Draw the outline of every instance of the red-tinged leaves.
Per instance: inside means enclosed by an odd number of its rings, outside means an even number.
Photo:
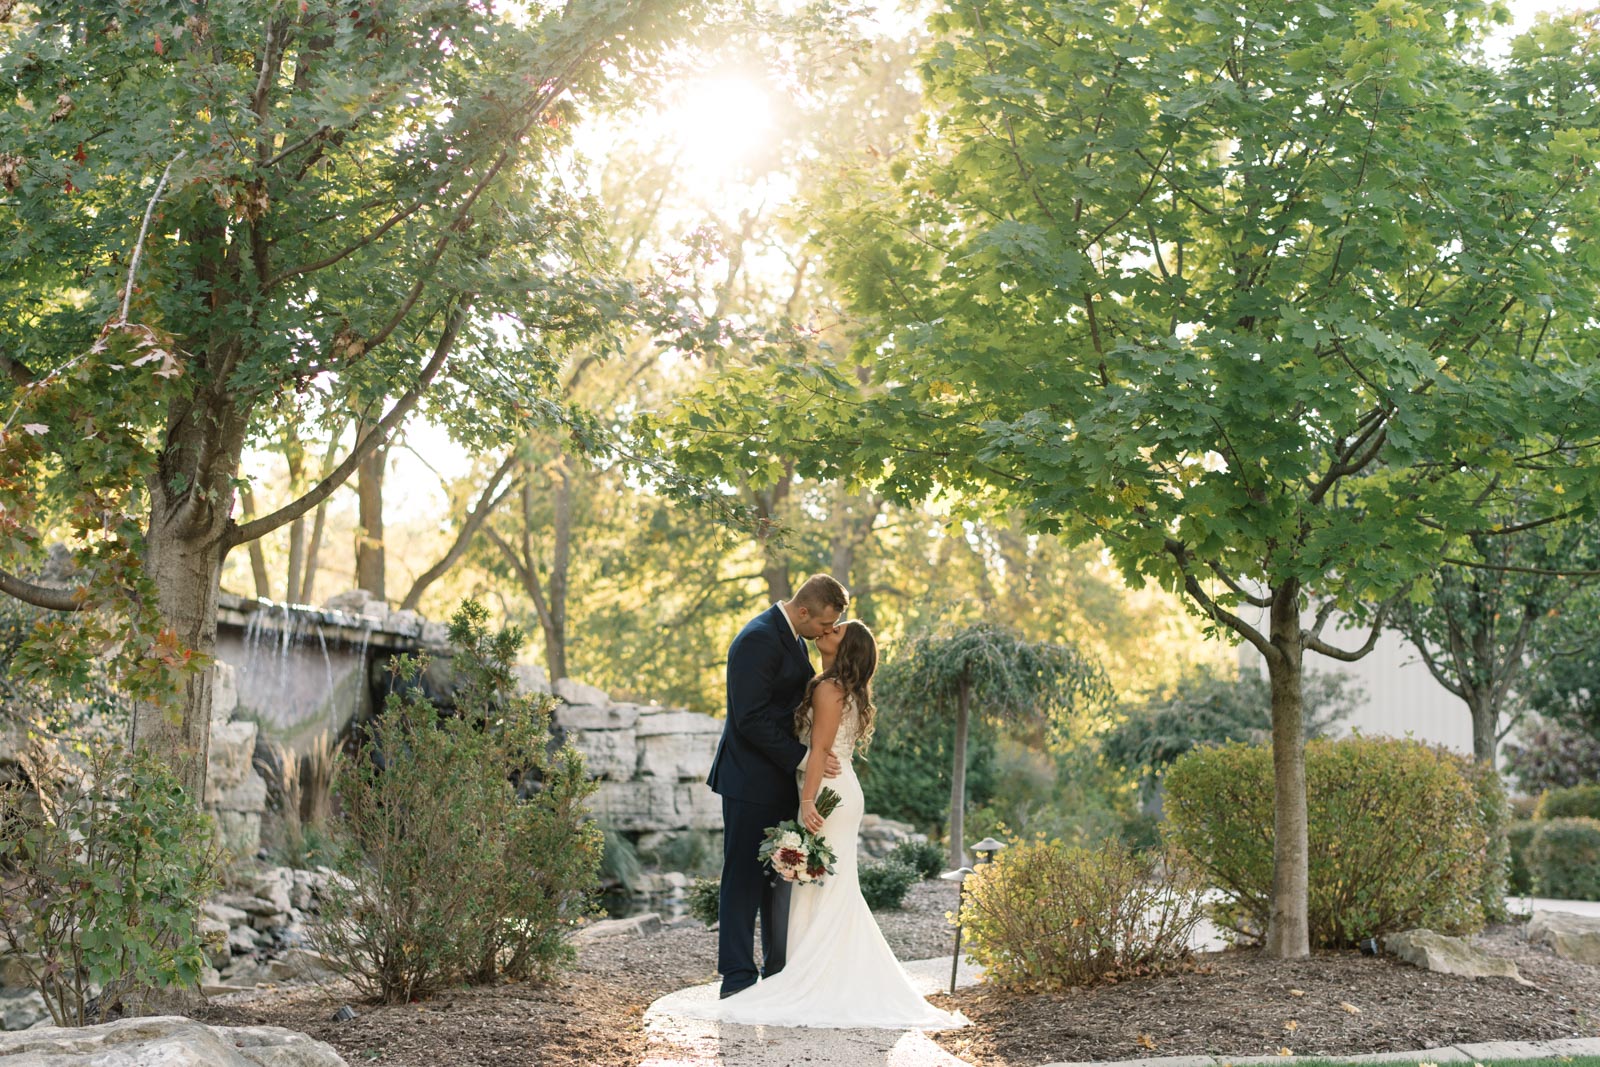
[[[162,38],[158,32],[154,38],[153,49],[156,55],[160,56],[163,55],[165,50]]]

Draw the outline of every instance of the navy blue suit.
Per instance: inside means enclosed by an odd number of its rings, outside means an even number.
[[[795,736],[793,718],[814,672],[804,641],[796,637],[780,606],[775,605],[746,625],[729,647],[727,668],[727,717],[707,782],[722,797],[725,837],[720,893],[718,966],[724,995],[755,984],[754,937],[757,914],[761,916],[764,974],[771,977],[784,966],[790,885],[769,872],[757,856],[765,828],[798,815],[798,790],[795,775],[807,749]]]

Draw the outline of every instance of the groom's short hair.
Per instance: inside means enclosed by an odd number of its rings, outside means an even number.
[[[839,582],[830,575],[818,574],[807,579],[794,595],[793,602],[798,606],[808,608],[813,614],[830,607],[842,613],[848,605],[849,593]]]

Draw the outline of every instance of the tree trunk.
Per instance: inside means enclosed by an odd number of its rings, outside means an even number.
[[[232,397],[203,393],[190,402],[174,406],[168,417],[167,441],[151,484],[150,520],[147,526],[144,567],[154,585],[161,626],[180,649],[206,656],[214,654],[221,575],[227,550],[224,538],[233,506],[234,488],[247,416]],[[133,745],[156,755],[176,775],[196,805],[203,803],[207,770],[214,671],[207,669],[188,673],[178,693],[170,701],[139,701],[133,719]]]
[[[1489,698],[1489,694],[1478,692],[1468,701],[1473,727],[1473,740],[1475,761],[1486,766],[1494,766],[1497,754],[1499,709],[1495,701]]]
[[[298,602],[305,604],[313,604],[314,585],[318,569],[318,559],[326,525],[327,503],[325,501],[316,507],[311,535],[305,558],[303,581],[298,596]]]
[[[383,498],[383,480],[388,447],[375,448],[358,466],[358,522],[356,556],[357,587],[370,593],[378,600],[386,600],[385,585]],[[368,428],[362,425],[357,432],[357,440]]]
[[[295,518],[290,524],[288,533],[289,543],[286,589],[286,602],[298,602],[303,583],[303,570],[305,563],[305,522],[303,516]],[[303,451],[299,445],[297,435],[291,433],[288,446],[285,451],[289,477],[290,496],[296,496],[303,491],[304,474]]]
[[[1304,715],[1302,699],[1303,645],[1298,582],[1288,579],[1275,589],[1270,610],[1270,641],[1280,655],[1268,659],[1272,711],[1272,746],[1275,791],[1274,810],[1274,864],[1272,914],[1266,937],[1267,954],[1284,960],[1309,957],[1308,882],[1308,827],[1304,743]]]
[[[952,870],[966,865],[964,838],[965,783],[970,705],[970,684],[964,680],[958,688],[956,725],[954,738],[952,764],[951,808],[949,827],[949,859]]]
[[[271,599],[270,580],[261,541],[251,541],[247,549],[254,581],[256,596],[262,599]],[[247,484],[240,486],[241,505],[245,513],[252,517],[257,515],[252,488]],[[294,586],[292,580],[289,587],[291,599]]]
[[[553,496],[552,506],[553,544],[552,561],[547,584],[550,625],[547,630],[547,660],[551,681],[566,677],[568,672],[566,650],[566,611],[568,599],[572,524],[572,478],[569,458],[563,455],[557,462],[552,486]]]

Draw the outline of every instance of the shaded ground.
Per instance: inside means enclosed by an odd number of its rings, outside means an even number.
[[[353,1004],[359,1018],[342,1023],[332,1021],[333,1013],[354,996],[345,984],[265,990],[219,998],[192,1015],[205,1022],[226,1025],[277,1025],[299,1030],[334,1046],[352,1066],[373,1063],[402,1067],[580,1067],[631,1067],[642,1059],[646,1042],[641,1020],[645,1008],[659,997],[692,984],[715,980],[716,934],[691,920],[644,938],[611,939],[582,946],[577,967],[556,983],[542,987],[524,983],[456,991],[419,1004],[396,1006]],[[950,952],[953,932],[943,915],[955,902],[954,886],[926,881],[913,889],[904,911],[879,913],[880,927],[900,958],[916,959]]]
[[[1513,958],[1534,989],[1503,979],[1474,979],[1429,973],[1388,958],[1365,957],[1353,952],[1318,954],[1306,961],[1277,961],[1253,949],[1203,954],[1188,973],[1137,980],[1061,995],[1017,996],[978,987],[941,1000],[958,1007],[974,1020],[973,1027],[937,1036],[945,1049],[982,1067],[1026,1067],[1045,1063],[1188,1055],[1272,1055],[1287,1047],[1296,1055],[1341,1055],[1422,1049],[1495,1040],[1539,1040],[1600,1035],[1600,968],[1570,963],[1526,942],[1519,925],[1490,928],[1479,942],[1491,952]]]
[[[1536,989],[1499,979],[1475,980],[1432,974],[1386,959],[1337,952],[1294,963],[1271,960],[1252,950],[1205,954],[1188,973],[1132,981],[1059,996],[1015,996],[978,988],[935,998],[942,1008],[957,1007],[975,1021],[971,1027],[937,1036],[946,1050],[981,1067],[1032,1067],[1043,1063],[1196,1054],[1226,1055],[1271,1054],[1285,1047],[1300,1055],[1340,1055],[1425,1048],[1492,1040],[1539,1040],[1600,1035],[1600,969],[1570,963],[1526,943],[1519,926],[1492,928],[1481,940],[1493,952],[1514,958]],[[576,969],[549,987],[520,984],[453,992],[421,1004],[391,1007],[357,1004],[358,1019],[336,1024],[331,1016],[351,995],[338,985],[267,990],[216,1000],[195,1015],[209,1023],[282,1025],[331,1043],[354,1067],[370,1062],[405,1067],[556,1065],[615,1067],[638,1064],[645,1051],[642,1011],[665,993],[715,978],[715,934],[689,920],[652,936],[585,944]],[[877,915],[886,937],[902,959],[930,958],[950,952],[952,932],[943,915],[954,904],[954,888],[946,883],[926,882],[915,888],[905,911]]]

